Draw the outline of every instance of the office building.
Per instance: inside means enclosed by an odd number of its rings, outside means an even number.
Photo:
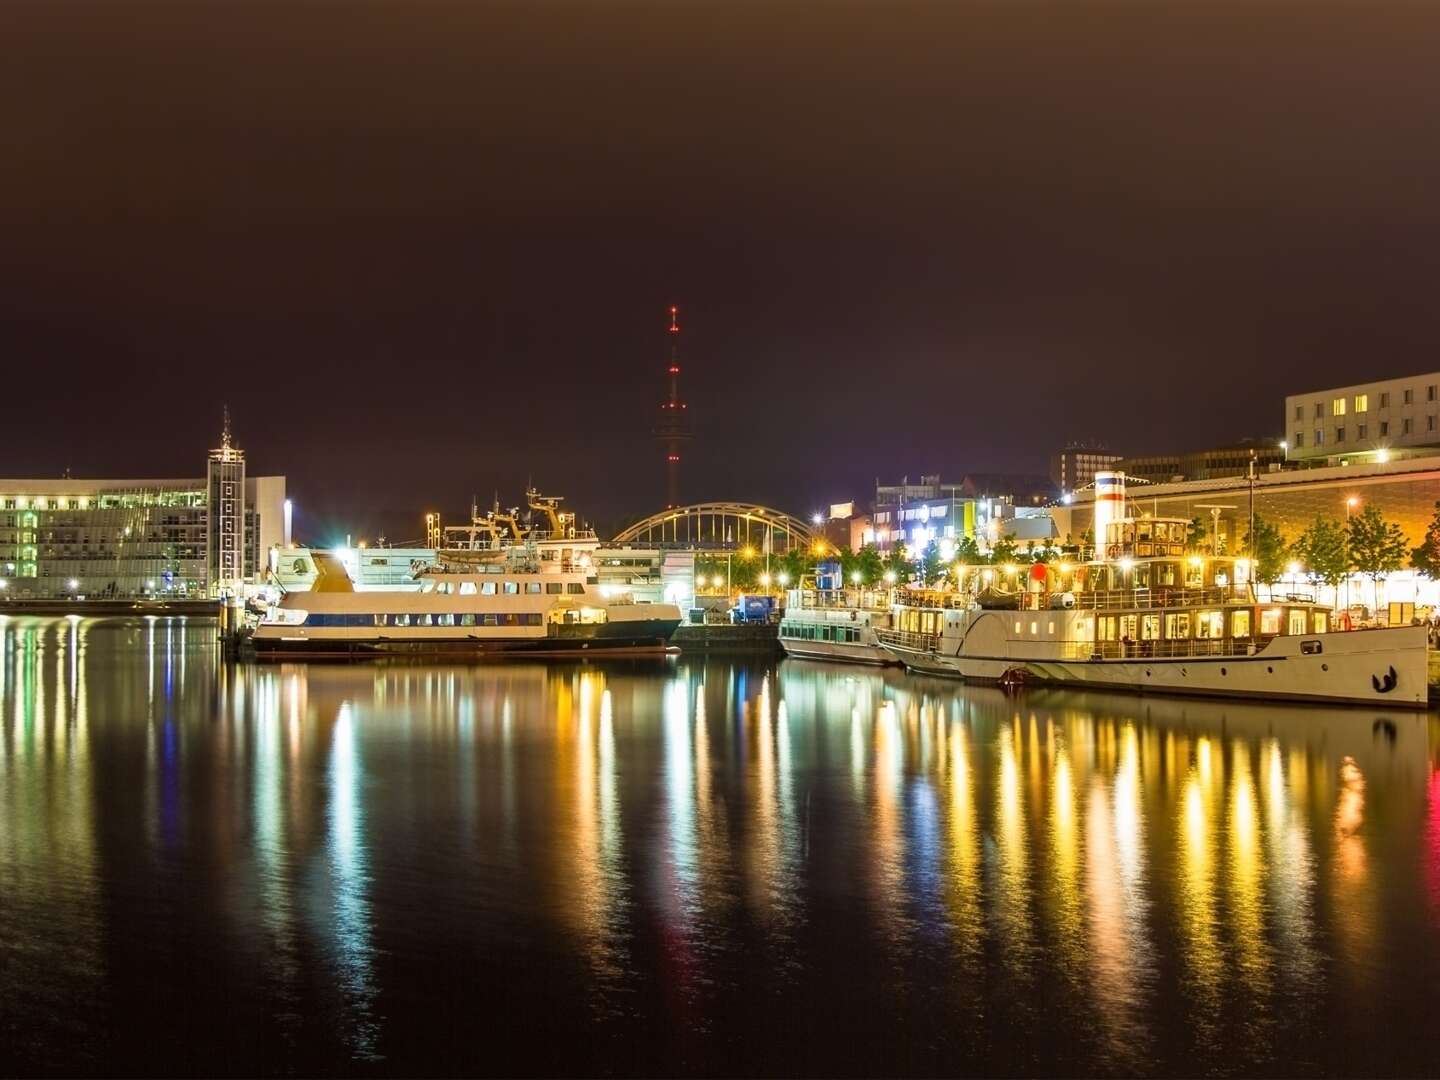
[[[1440,372],[1287,395],[1285,402],[1285,437],[1290,461],[1307,462],[1329,459],[1335,462],[1383,461],[1416,449],[1440,447]]]
[[[268,548],[283,543],[285,477],[246,477],[243,454],[231,444],[227,431],[220,448],[210,453],[206,476],[172,479],[0,479],[0,599],[208,597],[253,581],[264,570]]]

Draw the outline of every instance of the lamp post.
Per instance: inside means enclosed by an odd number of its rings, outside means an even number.
[[[1348,529],[1352,513],[1359,503],[1358,497],[1352,495],[1346,498],[1346,538],[1348,544],[1349,534]],[[1351,590],[1350,592],[1351,572],[1347,565],[1345,581],[1345,608],[1347,619],[1349,616]]]

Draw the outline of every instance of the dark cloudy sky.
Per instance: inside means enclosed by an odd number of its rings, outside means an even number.
[[[1440,4],[978,4],[532,3],[21,3],[0,7],[0,475],[195,473],[227,399],[255,471],[285,473],[311,523],[350,522],[357,532],[496,489],[515,502],[527,476],[603,518],[656,508],[664,498],[659,455],[647,436],[662,389],[664,307],[683,305],[687,393],[698,429],[682,494],[768,500],[799,511],[863,490],[873,477],[938,469],[1043,469],[1047,453],[1072,438],[1104,439],[1120,450],[1184,449],[1279,430],[1287,390],[1440,368]]]

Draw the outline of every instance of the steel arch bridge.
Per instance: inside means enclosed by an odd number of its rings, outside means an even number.
[[[784,512],[756,504],[729,502],[710,502],[667,509],[632,524],[614,538],[615,542],[711,550],[764,550],[768,533],[771,553],[779,554],[796,547],[808,547],[816,537],[806,523]]]

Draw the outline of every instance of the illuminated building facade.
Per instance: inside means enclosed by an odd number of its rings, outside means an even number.
[[[230,461],[217,461],[214,452],[205,477],[174,479],[0,479],[0,599],[195,597],[215,596],[222,580],[250,582],[264,566],[264,551],[283,540],[285,477],[244,477],[242,458],[238,478]]]
[[[1440,448],[1440,372],[1287,395],[1285,402],[1285,436],[1290,461],[1333,459],[1337,462],[1385,461],[1393,454],[1419,448]]]

